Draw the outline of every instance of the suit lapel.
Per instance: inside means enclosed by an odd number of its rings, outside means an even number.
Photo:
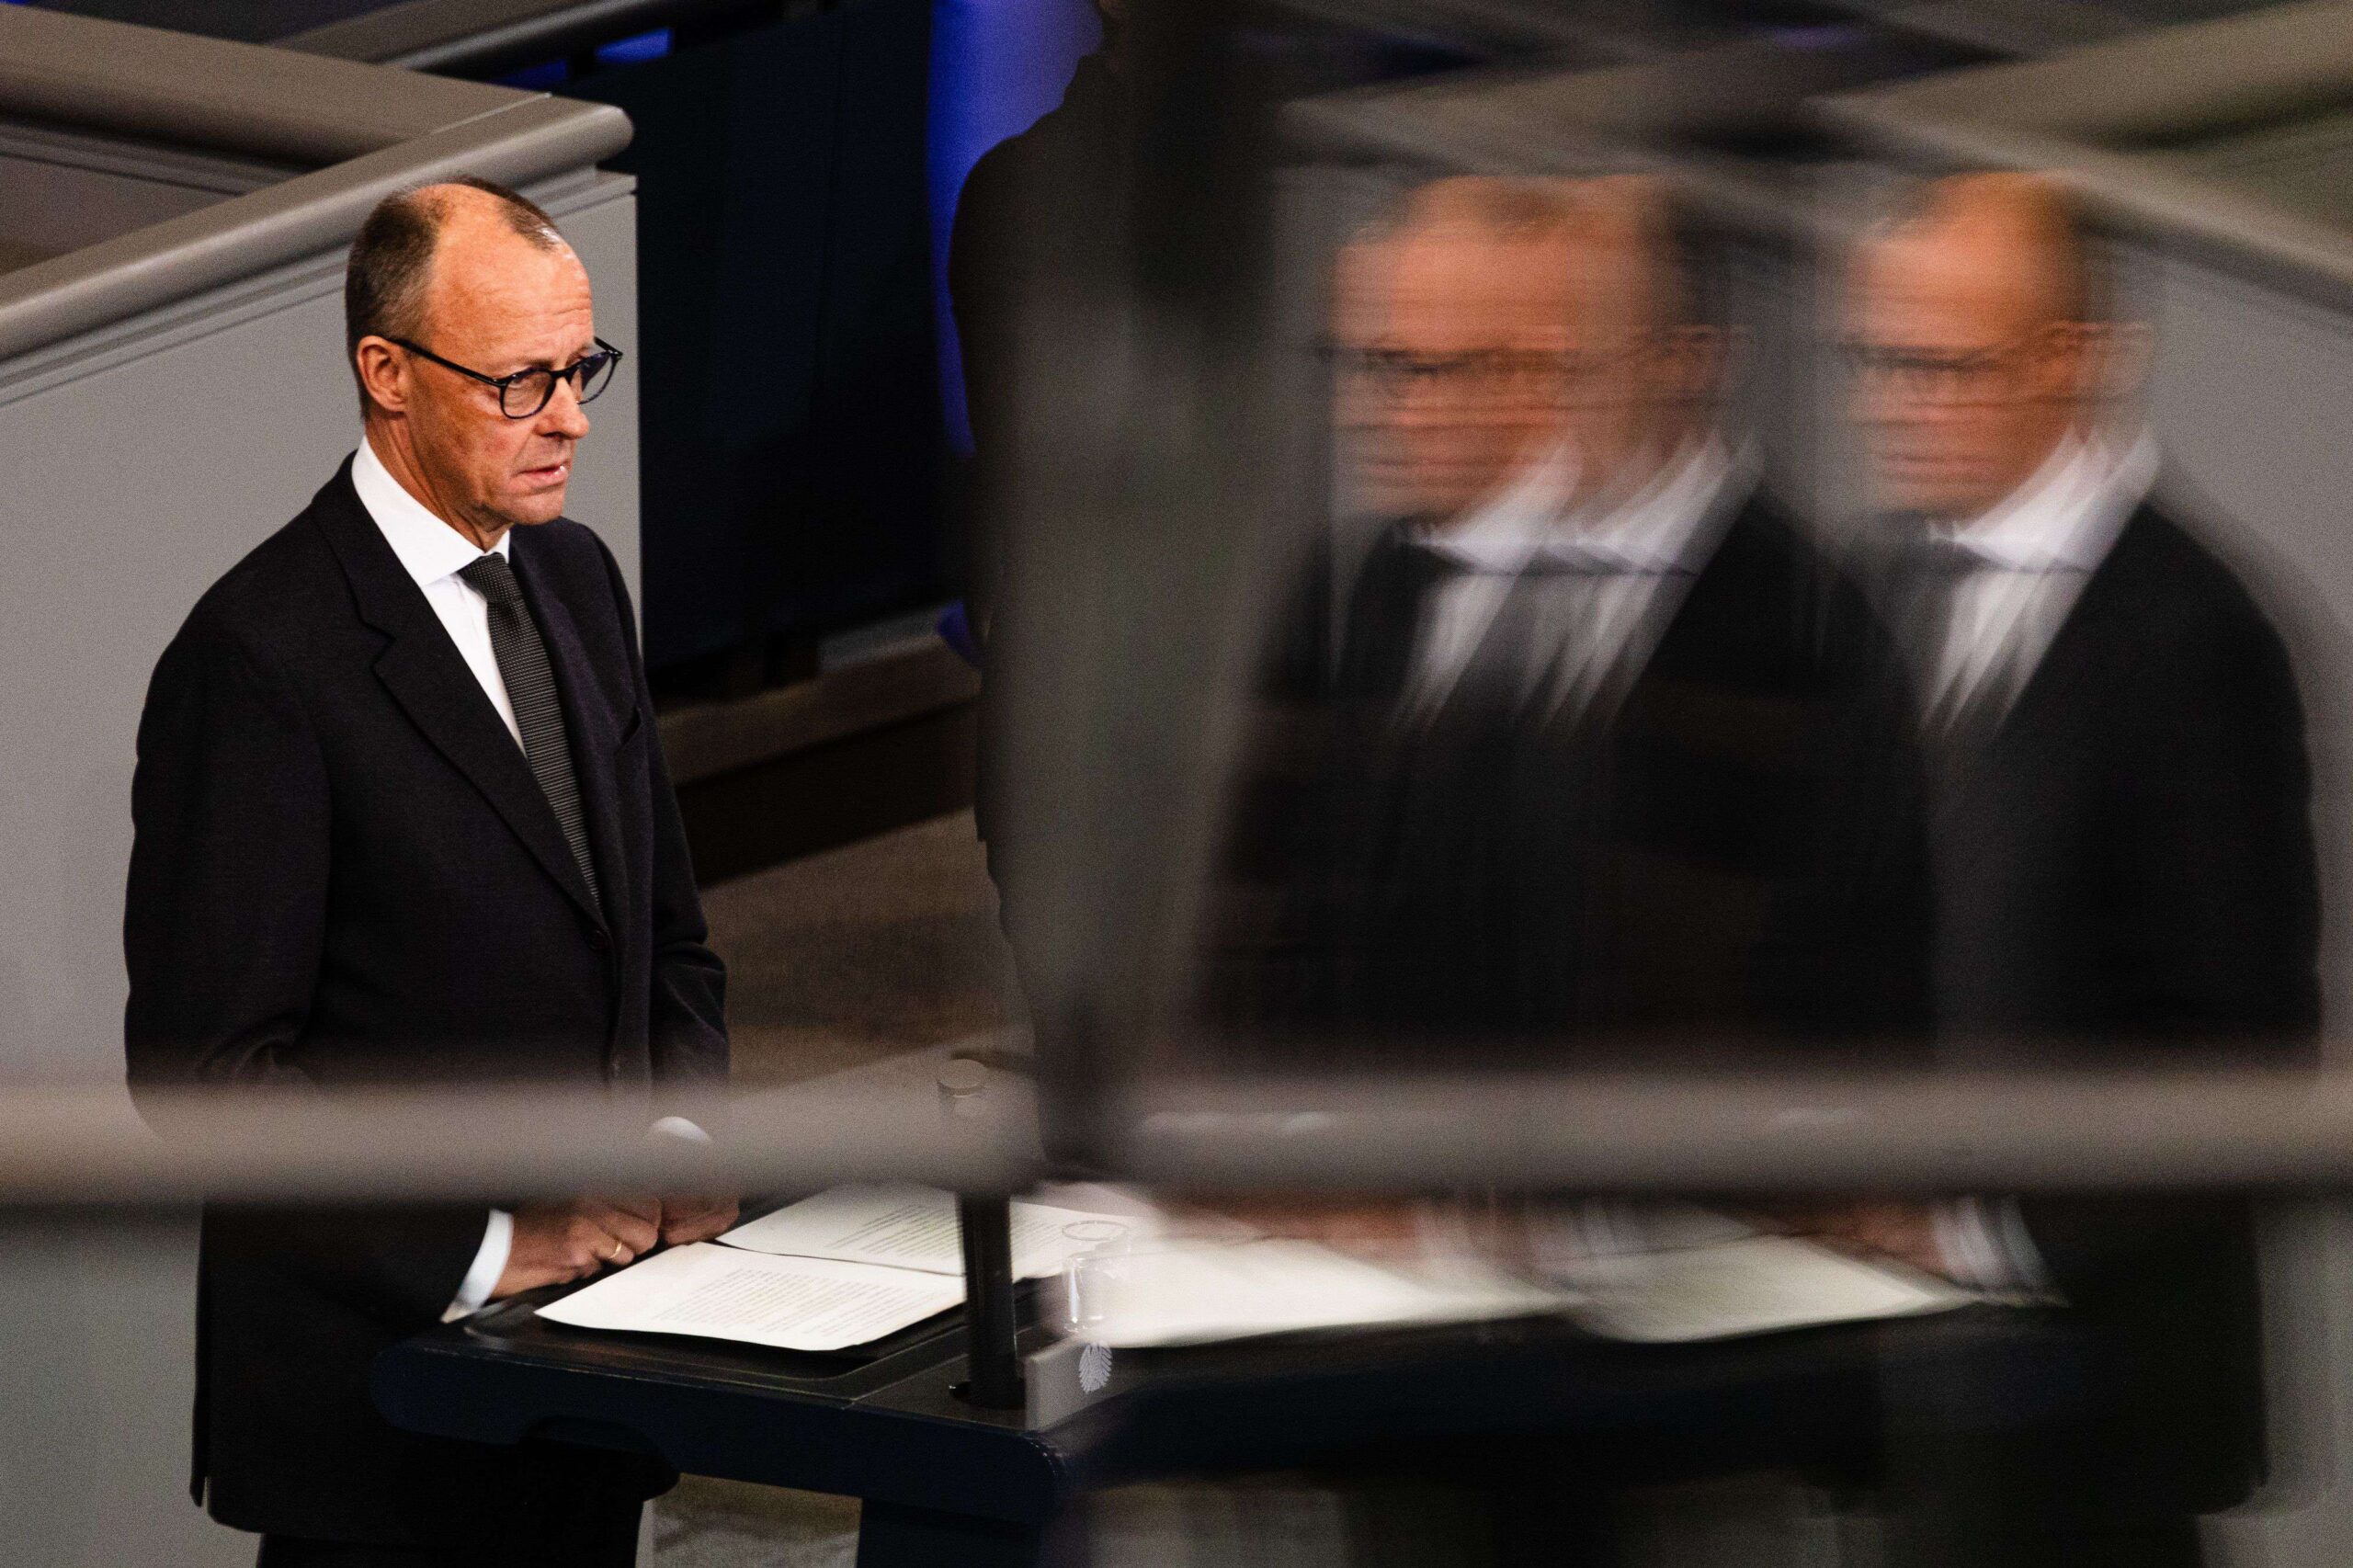
[[[402,566],[351,486],[348,462],[314,502],[312,513],[350,580],[360,619],[391,639],[374,665],[376,675],[418,730],[473,786],[546,870],[588,915],[603,920],[563,838],[563,833],[524,756],[425,597]]]
[[[2127,670],[2114,655],[2125,641],[2116,634],[2130,622],[2138,593],[2133,584],[2148,542],[2148,527],[2138,512],[2126,525],[2105,558],[2091,571],[2055,633],[2009,707],[1949,767],[1943,784],[1940,815],[1958,808],[2011,750],[2020,748],[2046,756],[2077,725],[2068,715],[2098,704],[2103,692]]]
[[[532,534],[517,529],[511,556],[528,602],[540,627],[563,712],[593,853],[608,910],[627,908],[627,863],[623,849],[611,759],[620,738],[615,710],[588,657],[575,621],[542,571]]]

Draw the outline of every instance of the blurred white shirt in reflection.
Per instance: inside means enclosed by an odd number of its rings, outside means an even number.
[[[1417,636],[1406,707],[1408,718],[1427,718],[1451,694],[1472,662],[1501,654],[1518,661],[1531,718],[1586,704],[1614,677],[1620,682],[1645,659],[1680,597],[1679,588],[1703,562],[1730,510],[1745,493],[1746,462],[1718,437],[1688,443],[1631,495],[1614,496],[1571,511],[1565,503],[1577,473],[1573,451],[1563,443],[1464,520],[1421,535],[1421,545],[1457,570],[1433,595]],[[1499,615],[1515,589],[1538,595],[1528,619],[1499,626]],[[1500,651],[1483,646],[1498,634],[1526,644]]]
[[[2120,443],[2072,435],[2062,441],[2032,477],[1988,513],[1949,528],[1947,538],[1979,563],[1955,585],[1943,637],[1926,673],[1923,710],[1930,726],[1941,725],[1984,700],[2006,710],[2021,692],[2060,629],[2089,574],[2100,562],[2154,481],[2158,461],[2154,442],[2145,432]]]

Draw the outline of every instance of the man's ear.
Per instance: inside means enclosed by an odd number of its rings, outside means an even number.
[[[407,390],[407,358],[384,337],[370,335],[361,338],[354,350],[355,366],[361,383],[374,403],[388,412],[404,412]]]

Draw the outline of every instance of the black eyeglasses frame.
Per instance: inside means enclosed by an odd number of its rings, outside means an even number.
[[[447,358],[408,339],[387,335],[386,340],[426,360],[498,391],[501,415],[513,421],[536,417],[552,399],[557,383],[574,380],[579,403],[593,402],[610,383],[609,377],[591,390],[585,390],[597,369],[616,368],[625,357],[623,351],[600,337],[592,337],[598,350],[560,369],[535,367],[496,378]],[[507,407],[507,392],[529,377],[548,376],[545,392],[537,403],[520,413]]]

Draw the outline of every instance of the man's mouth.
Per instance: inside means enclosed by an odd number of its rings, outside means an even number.
[[[528,484],[539,486],[560,483],[568,478],[570,460],[566,457],[552,463],[521,471],[517,477]]]

